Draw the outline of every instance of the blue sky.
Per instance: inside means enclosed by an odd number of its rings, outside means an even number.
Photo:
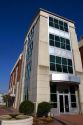
[[[23,48],[24,38],[29,25],[36,12],[38,9],[39,8],[43,8],[58,14],[74,21],[75,21],[77,36],[78,34],[78,39],[83,33],[83,5],[82,0],[0,0],[0,91],[3,92],[7,92],[8,88],[9,80],[10,73],[12,68],[16,61]]]

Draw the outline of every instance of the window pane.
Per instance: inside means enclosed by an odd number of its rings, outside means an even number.
[[[63,27],[63,21],[59,21],[59,25],[62,25]]]
[[[61,37],[60,39],[62,43],[65,43],[65,39]]]
[[[56,93],[56,84],[54,83],[50,83],[50,93]]]
[[[54,23],[54,27],[59,29],[59,25]]]
[[[54,40],[54,35],[53,34],[49,34],[49,39]]]
[[[67,67],[67,66],[62,65],[63,71],[63,72],[67,73],[68,72]]]
[[[57,102],[57,95],[55,94],[51,94],[51,102]]]
[[[62,29],[64,32],[64,27],[60,25],[59,27],[61,31]]]
[[[61,64],[61,57],[57,57],[56,55],[56,63]]]
[[[71,103],[71,107],[76,108],[77,106],[77,104],[75,103]]]
[[[71,66],[72,66],[72,60],[70,59],[68,59],[68,65]]]
[[[50,62],[56,63],[55,62],[55,56],[51,55],[50,56]]]
[[[68,32],[68,28],[64,27],[64,31]]]
[[[56,71],[61,72],[62,72],[62,68],[61,65],[57,64],[56,65]]]
[[[68,24],[64,22],[64,27],[68,27]]]
[[[68,67],[68,71],[69,73],[73,73],[73,68],[69,66]]]
[[[51,17],[49,17],[49,21],[53,22],[53,18]]]
[[[50,63],[50,69],[51,71],[55,71],[55,64],[54,63]]]
[[[54,46],[54,41],[53,40],[49,40],[49,44],[50,46]]]
[[[54,23],[53,22],[49,22],[49,26],[50,26],[54,27]]]
[[[70,92],[71,94],[75,94],[75,86],[71,85],[73,86],[70,86]]]
[[[66,40],[66,44],[69,44],[70,46],[70,42],[67,38]]]
[[[66,58],[62,58],[62,64],[67,65],[67,59]]]
[[[71,102],[76,102],[76,96],[75,95],[71,95]]]
[[[54,23],[58,24],[58,20],[56,19],[54,19]]]
[[[65,44],[63,43],[61,43],[61,48],[64,49],[65,49]]]
[[[57,108],[57,103],[51,103],[52,108]]]
[[[55,46],[60,48],[60,42],[55,42]]]
[[[71,50],[70,47],[70,45],[66,44],[66,48],[67,50]]]
[[[59,36],[55,36],[55,41],[60,41],[60,40]]]

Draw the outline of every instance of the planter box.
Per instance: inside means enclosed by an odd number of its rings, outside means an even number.
[[[33,117],[29,117],[29,118],[17,120],[2,120],[0,121],[0,125],[32,125],[33,123]]]

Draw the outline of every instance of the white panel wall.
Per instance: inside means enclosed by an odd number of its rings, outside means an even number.
[[[70,39],[70,33],[65,32],[55,28],[51,27],[49,27],[49,33],[51,33],[55,35],[57,35],[64,38]]]

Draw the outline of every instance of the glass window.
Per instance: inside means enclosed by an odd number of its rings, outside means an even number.
[[[68,24],[60,20],[50,17],[49,18],[49,26],[55,27],[55,28],[68,32]]]
[[[56,63],[61,64],[61,57],[57,57],[56,55]]]
[[[71,94],[75,94],[75,86],[71,85],[73,86],[70,86],[70,92]]]
[[[51,55],[50,56],[50,62],[56,63],[55,62],[55,56]]]
[[[70,42],[67,38],[66,40],[66,44],[69,44],[70,46]]]
[[[61,48],[64,49],[65,49],[65,44],[63,43],[61,43]]]
[[[67,59],[66,58],[62,58],[62,64],[67,65]]]
[[[71,102],[76,102],[76,95],[71,95]]]
[[[70,47],[70,45],[66,44],[66,48],[67,50],[71,50]]]
[[[75,103],[71,103],[71,107],[74,108],[78,107],[77,106],[77,104]]]
[[[68,71],[69,73],[73,73],[73,68],[69,66],[68,67]]]
[[[61,65],[57,64],[56,65],[56,71],[61,72],[62,72],[62,68]]]
[[[55,36],[55,41],[60,41],[60,40],[59,36]]]
[[[65,43],[65,39],[61,37],[60,38],[61,42],[64,43]]]
[[[54,27],[54,23],[53,22],[49,22],[49,26]]]
[[[54,63],[50,63],[50,69],[51,71],[55,71],[55,64]]]
[[[54,40],[54,35],[53,34],[49,34],[49,38],[52,40]]]
[[[49,17],[49,21],[53,22],[53,18],[51,17]]]
[[[68,27],[68,24],[64,22],[64,27]]]
[[[68,28],[66,27],[64,27],[64,31],[68,32]]]
[[[58,24],[54,24],[54,27],[59,29],[59,25]]]
[[[61,25],[59,26],[60,30],[63,30],[64,32],[64,27]]]
[[[49,41],[50,46],[54,46],[54,41],[53,40],[49,40],[50,42]]]
[[[58,20],[56,19],[54,19],[54,23],[57,24],[58,24]]]
[[[55,46],[60,48],[60,42],[55,42]]]
[[[72,66],[72,60],[70,59],[68,59],[68,65],[71,66]]]
[[[50,70],[55,71],[67,73],[71,73],[72,75],[73,71],[72,64],[72,60],[70,59],[68,59],[56,56],[52,55],[50,55]]]
[[[56,93],[56,84],[51,82],[50,85],[50,93]]]
[[[51,102],[57,102],[57,94],[51,94]]]
[[[68,72],[67,67],[67,66],[62,65],[63,71],[63,72],[67,73]]]
[[[63,27],[63,21],[59,21],[59,25],[62,25]]]

